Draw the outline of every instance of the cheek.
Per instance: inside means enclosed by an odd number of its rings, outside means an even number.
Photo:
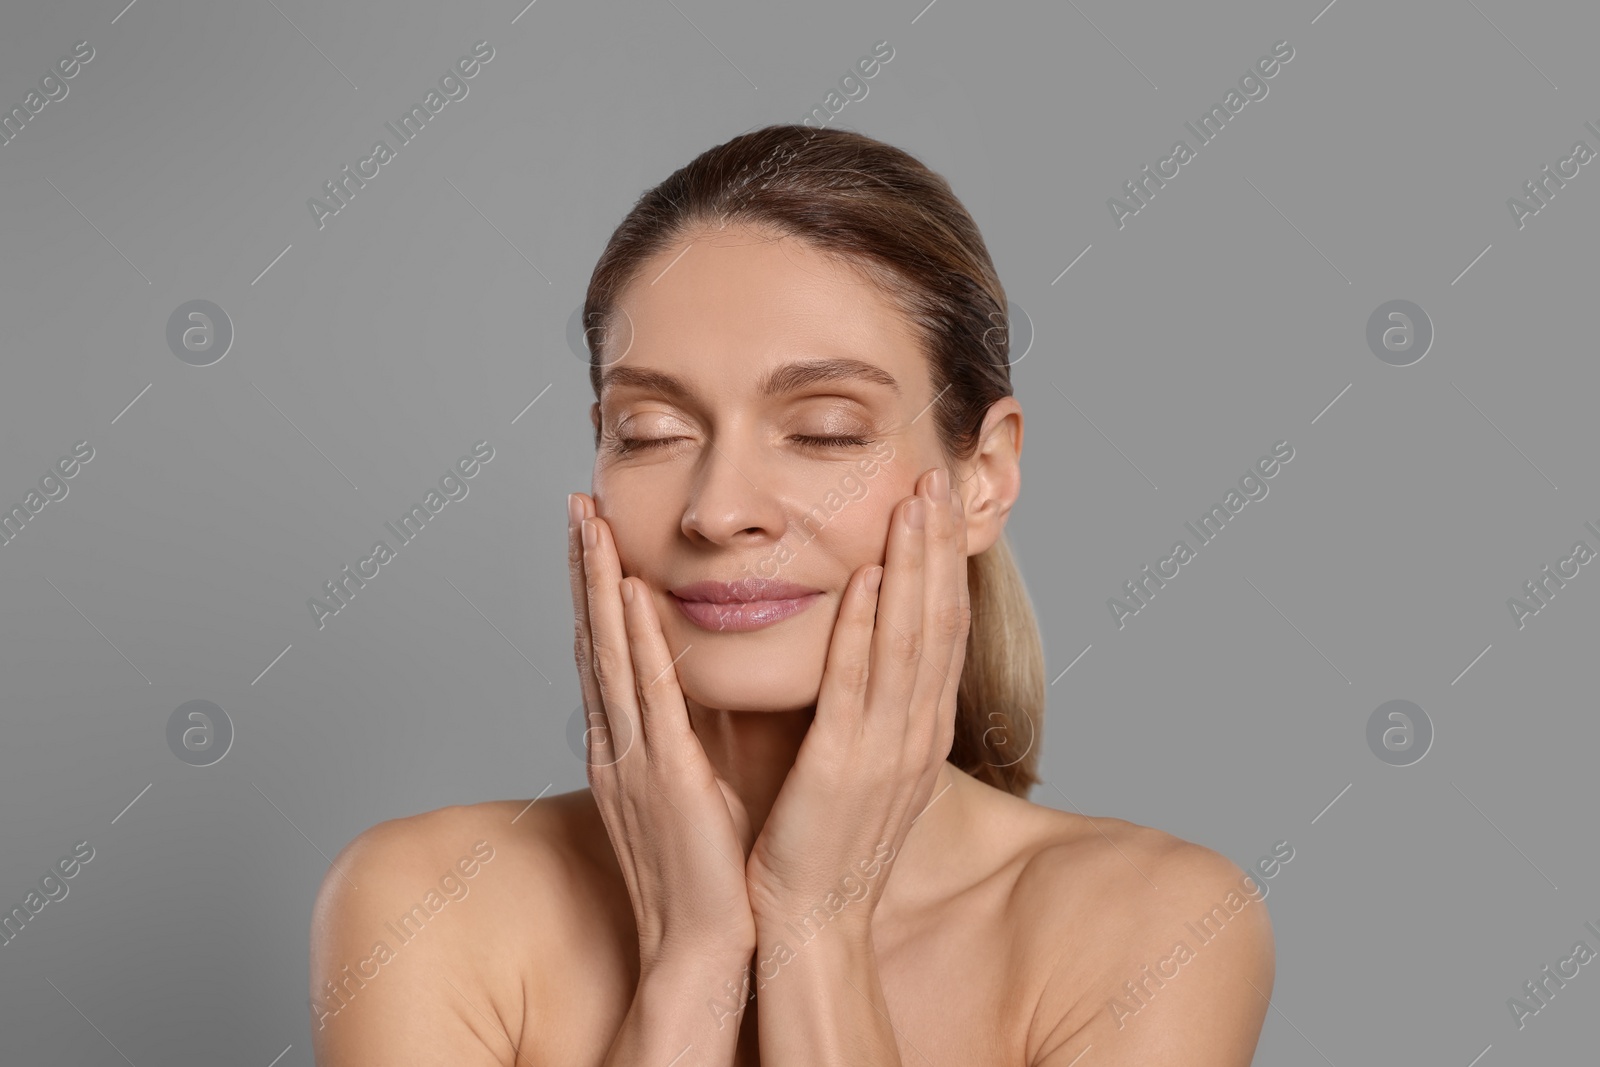
[[[937,462],[923,459],[908,448],[902,448],[890,461],[879,464],[872,477],[863,477],[865,493],[847,509],[846,519],[859,536],[876,538],[876,549],[881,559],[896,511],[915,491],[915,483],[920,472]]]
[[[857,500],[846,500],[831,516],[818,537],[829,546],[830,553],[852,570],[866,564],[881,563],[885,559],[887,537],[895,505],[904,496],[897,496],[887,483],[867,482],[868,491]]]
[[[608,494],[597,485],[595,497],[598,515],[609,525],[622,575],[627,576],[650,572],[650,561],[660,559],[663,549],[673,532],[666,524],[668,511],[654,505],[654,499],[640,487],[629,486],[618,492],[615,486]]]

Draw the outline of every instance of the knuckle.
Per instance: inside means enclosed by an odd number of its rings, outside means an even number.
[[[949,601],[940,604],[935,608],[933,620],[936,632],[941,639],[948,640],[960,635],[968,624],[969,609],[958,601]]]
[[[838,678],[840,685],[846,692],[854,694],[864,693],[867,687],[869,675],[869,665],[863,660],[854,660],[840,665]]]
[[[593,644],[593,660],[602,684],[613,690],[623,675],[623,662],[616,649],[596,639]]]
[[[891,643],[892,650],[896,660],[903,665],[914,664],[921,655],[922,647],[922,636],[920,630],[913,630],[899,632]]]

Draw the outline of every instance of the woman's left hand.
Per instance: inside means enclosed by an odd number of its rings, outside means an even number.
[[[813,722],[747,860],[746,881],[758,928],[804,918],[831,893],[849,897],[853,905],[838,917],[858,933],[865,933],[886,881],[872,864],[892,857],[926,805],[953,742],[957,692],[970,620],[966,524],[960,494],[950,489],[948,471],[940,467],[923,474],[916,495],[896,507],[889,527],[885,566],[859,568],[844,594],[830,643]],[[868,889],[860,899],[845,890],[865,880]],[[922,508],[922,528],[912,525],[911,506]]]

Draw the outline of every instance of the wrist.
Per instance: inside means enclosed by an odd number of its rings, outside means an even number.
[[[721,1034],[731,1041],[736,1038],[743,1013],[750,1002],[752,986],[749,959],[731,960],[708,956],[699,960],[676,957],[662,960],[642,971],[633,998],[633,1009],[643,1030],[654,1032],[672,1032],[679,1048],[685,1039],[703,1045],[706,1038]]]
[[[863,929],[860,924],[842,921],[845,916],[839,916],[822,927],[791,922],[778,929],[766,928],[756,953],[752,976],[755,987],[770,1002],[802,1003],[838,991],[842,975],[861,989],[866,989],[877,967],[877,956],[870,929]]]
[[[753,989],[752,966],[754,948],[747,952],[724,951],[664,957],[642,968],[635,998],[649,1014],[707,1021],[720,1031],[731,1025],[736,1030],[742,1013],[750,1001]]]
[[[668,985],[676,983],[705,983],[736,975],[749,966],[755,951],[755,944],[745,947],[741,945],[719,946],[707,946],[691,949],[664,952],[640,961],[640,981]]]
[[[825,907],[815,907],[808,911],[792,908],[787,914],[776,910],[767,918],[758,916],[756,924],[757,938],[756,952],[758,956],[772,953],[780,942],[797,952],[801,945],[828,944],[847,950],[870,950],[872,946],[872,911],[866,902],[847,902],[834,912]]]

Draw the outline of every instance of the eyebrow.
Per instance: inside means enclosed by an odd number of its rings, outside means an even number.
[[[867,362],[847,356],[791,362],[775,369],[764,378],[758,388],[759,396],[770,398],[785,395],[815,384],[854,380],[870,382],[888,387],[898,396],[902,394],[899,382],[884,369]],[[630,386],[656,391],[676,399],[692,398],[693,390],[680,379],[665,372],[636,367],[618,366],[606,372],[601,384],[602,393],[609,388]]]

